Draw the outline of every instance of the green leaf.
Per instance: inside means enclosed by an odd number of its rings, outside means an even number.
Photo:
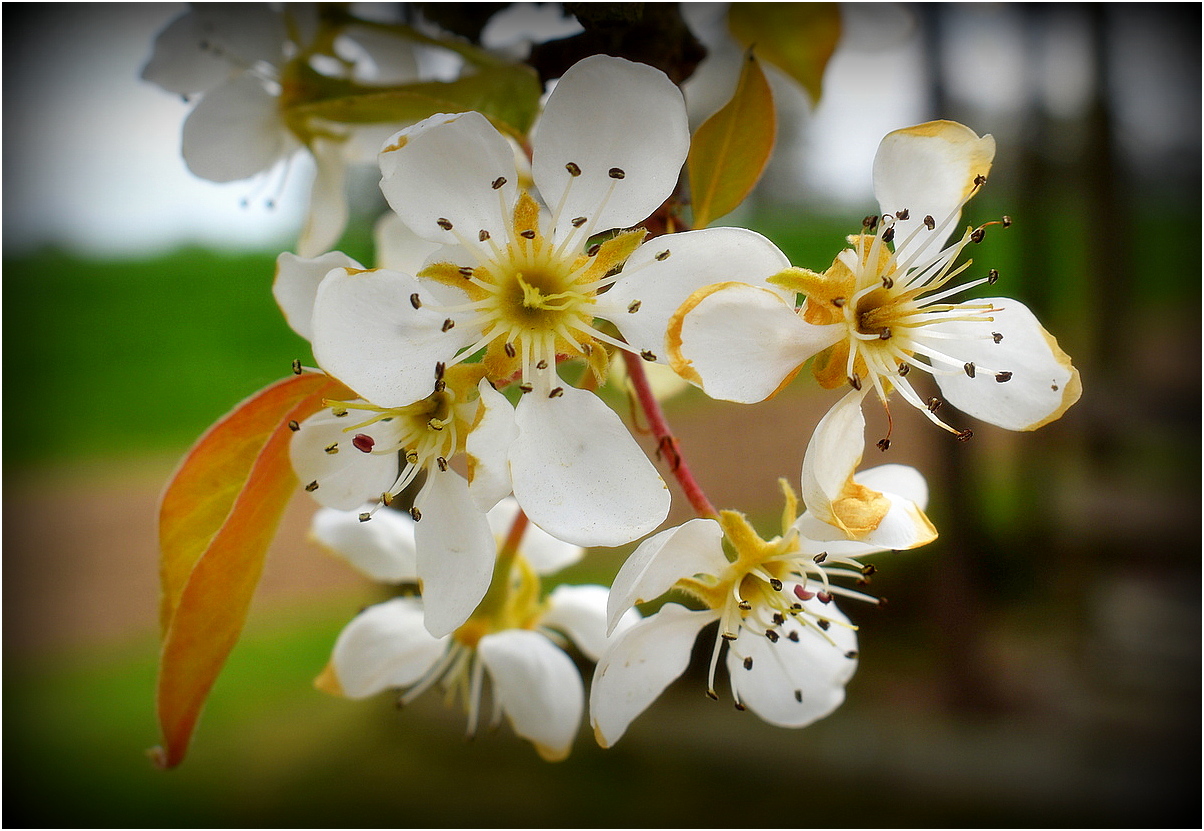
[[[835,49],[841,33],[841,21],[838,6],[833,3],[749,3],[732,3],[729,10],[728,25],[733,36],[746,48],[754,47],[761,58],[784,72],[800,84],[809,95],[813,103],[817,103],[821,96],[824,70]]]
[[[693,137],[687,162],[691,191],[694,227],[703,228],[715,219],[728,213],[741,203],[761,177],[774,145],[776,126],[775,108],[770,87],[755,55],[750,51],[747,55],[732,99],[700,126]]]
[[[525,136],[537,116],[542,88],[535,71],[526,65],[506,65],[486,68],[453,81],[423,82],[327,99],[296,106],[289,113],[290,119],[314,117],[344,123],[414,122],[438,113],[456,113],[474,110],[486,115],[500,129],[517,138]]]
[[[248,399],[220,420],[192,447],[166,490],[160,509],[161,621],[163,636],[157,692],[158,715],[165,746],[151,752],[159,766],[169,768],[181,763],[204,701],[241,631],[263,564],[264,557],[284,509],[297,487],[288,458],[289,421],[304,419],[322,407],[323,398],[350,397],[350,390],[326,375],[307,373],[275,383]]]

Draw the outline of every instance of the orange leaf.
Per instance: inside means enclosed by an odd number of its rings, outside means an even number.
[[[300,421],[320,409],[324,398],[348,398],[351,394],[340,382],[321,374],[307,373],[279,381],[246,400],[212,426],[187,455],[166,490],[160,509],[162,647],[157,692],[158,715],[165,745],[151,752],[160,767],[171,768],[181,762],[203,703],[243,626],[268,546],[297,483],[289,462],[290,420]]]
[[[747,55],[732,99],[698,128],[692,140],[688,160],[694,228],[704,228],[715,219],[728,213],[740,204],[759,180],[771,154],[775,138],[776,118],[771,90],[757,59],[750,51]]]
[[[841,20],[839,8],[836,3],[784,3],[743,2],[730,4],[728,20],[729,31],[745,48],[754,46],[762,58],[794,79],[805,89],[814,104],[821,98],[823,74],[841,35]]]

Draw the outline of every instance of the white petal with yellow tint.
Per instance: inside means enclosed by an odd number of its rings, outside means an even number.
[[[834,524],[833,506],[852,477],[863,456],[865,422],[861,406],[867,390],[851,390],[827,412],[817,425],[806,449],[802,469],[800,495],[809,512],[821,521]]]
[[[832,713],[845,700],[844,687],[855,672],[857,639],[846,618],[833,604],[823,604],[814,599],[803,603],[811,612],[833,621],[826,633],[801,623],[794,617],[787,618],[786,623],[778,627],[783,636],[772,642],[759,632],[742,627],[736,640],[729,647],[726,661],[734,696],[766,722],[782,727],[800,728]],[[785,636],[792,632],[797,632],[798,641]],[[794,588],[788,584],[786,592]]]
[[[557,216],[557,241],[577,232],[583,240],[592,233],[635,225],[646,218],[673,192],[689,148],[689,134],[684,102],[680,90],[659,70],[619,58],[596,54],[578,62],[559,80],[536,127],[532,169],[534,181],[543,199]],[[569,223],[580,216],[587,220],[579,230]],[[565,167],[574,164],[581,174],[573,176]]]
[[[935,376],[942,393],[949,403],[971,416],[1009,430],[1033,430],[1059,418],[1081,396],[1081,381],[1068,356],[1025,305],[1009,298],[987,298],[973,303],[989,303],[1000,311],[992,312],[993,321],[988,324],[960,321],[934,324],[931,329],[958,340],[940,342],[948,354],[976,365],[975,377],[971,378],[965,373]],[[1011,378],[1001,383],[992,372],[1011,372]],[[997,344],[991,333],[1003,335]]]
[[[538,576],[552,574],[580,561],[586,552],[579,546],[564,542],[551,536],[535,525],[529,523],[525,528],[519,548],[523,557]],[[509,533],[520,509],[516,500],[511,497],[503,499],[487,513],[487,518],[496,540],[504,540]]]
[[[808,358],[838,340],[842,329],[840,325],[817,326],[804,322],[776,290],[727,281],[695,291],[671,319],[667,335],[670,363],[679,374],[697,384],[711,397],[743,403],[756,403],[770,397],[791,380]]]
[[[640,621],[614,638],[598,661],[590,691],[590,717],[598,744],[608,748],[621,738],[632,721],[644,711],[688,666],[694,642],[701,628],[719,618],[719,613],[711,610],[693,611],[674,603],[667,603],[655,614]]]
[[[429,467],[427,481],[414,501],[421,518],[416,524],[417,566],[426,610],[425,623],[427,630],[436,638],[451,633],[468,619],[488,590],[496,557],[496,543],[484,513],[477,510],[469,494],[467,482],[453,470],[440,471]]]
[[[277,257],[275,277],[272,288],[274,296],[289,326],[298,334],[308,341],[312,341],[312,320],[314,303],[319,285],[328,273],[337,268],[349,268],[362,270],[362,265],[342,252],[332,251],[310,259],[285,251]]]
[[[343,235],[348,220],[349,212],[347,193],[347,161],[344,156],[344,147],[341,139],[315,138],[310,145],[316,168],[315,178],[312,184],[308,209],[297,243],[298,253],[303,256],[311,257],[335,247]]]
[[[382,270],[355,271],[343,270],[332,272],[319,286],[313,313],[313,349],[316,360],[323,369],[378,406],[395,407],[407,405],[430,395],[434,391],[436,363],[449,363],[458,350],[475,339],[475,332],[468,326],[446,328],[449,316],[424,307],[435,301],[427,287],[407,274]],[[411,300],[417,294],[419,309]]]
[[[510,459],[514,495],[533,522],[555,537],[582,546],[615,546],[630,542],[653,530],[667,515],[671,498],[664,482],[617,415],[593,393],[565,385],[554,398],[537,390],[523,397],[514,411],[519,434],[511,446]]]
[[[383,268],[408,274],[418,274],[427,263],[430,256],[440,249],[441,245],[422,238],[413,233],[397,214],[390,211],[384,213],[375,225],[373,235],[377,266]]]
[[[995,140],[989,135],[981,137],[962,124],[942,119],[890,132],[880,143],[873,165],[874,192],[883,214],[896,214],[906,208],[909,219],[898,221],[895,227],[896,248],[901,262],[917,264],[938,252],[952,232],[961,230],[958,226],[960,207],[973,191],[975,177],[989,174],[995,151]],[[931,216],[936,226],[935,231],[924,228],[925,216]],[[914,231],[915,238],[906,242]]]
[[[293,470],[310,495],[321,505],[346,511],[356,510],[368,502],[379,500],[382,493],[392,486],[401,470],[398,453],[364,453],[353,446],[354,435],[360,433],[371,437],[376,445],[387,447],[397,445],[396,428],[391,423],[381,421],[349,432],[345,428],[352,426],[356,417],[353,411],[342,417],[335,417],[328,408],[302,421],[290,440],[289,453]]]
[[[509,457],[510,446],[518,434],[513,405],[484,378],[478,384],[480,407],[476,421],[466,440],[470,489],[476,503],[482,510],[490,510],[512,491]]]
[[[608,633],[616,627],[624,613],[636,604],[652,600],[667,592],[678,579],[701,573],[715,575],[722,573],[728,564],[722,548],[723,530],[714,519],[697,518],[661,532],[643,541],[626,560],[612,582],[608,607]]]
[[[321,508],[315,513],[311,527],[311,537],[334,554],[344,559],[360,572],[375,580],[387,583],[415,582],[417,578],[415,531],[414,523],[409,515],[398,511],[381,509],[375,512],[369,521],[360,521],[358,512]]]
[[[608,642],[606,620],[608,591],[604,586],[592,585],[561,585],[556,587],[548,597],[548,610],[541,619],[540,625],[556,629],[568,635],[586,657],[594,661],[598,660]],[[614,634],[618,634],[639,621],[640,615],[634,610],[628,610],[621,618]]]
[[[445,244],[455,244],[460,241],[477,241],[481,231],[500,241],[505,238],[517,192],[517,175],[511,146],[484,116],[475,111],[457,115],[437,114],[397,133],[387,141],[379,156],[382,174],[381,189],[390,205],[414,233],[425,239]],[[504,182],[495,189],[492,185],[500,179]]]
[[[779,295],[785,303],[793,302],[793,294],[766,284],[766,279],[790,266],[788,259],[772,242],[755,232],[739,228],[719,227],[660,236],[646,242],[629,257],[623,268],[623,276],[610,290],[599,297],[596,305],[597,315],[613,322],[620,330],[625,340],[637,350],[649,350],[663,362],[668,362],[666,334],[671,316],[694,292],[714,283],[737,281],[760,286]]]
[[[229,182],[247,178],[268,169],[287,153],[294,149],[295,143],[280,117],[276,97],[267,91],[255,76],[243,75],[220,86],[207,93],[185,120],[182,133],[182,154],[190,171],[201,178],[216,182]]]
[[[397,598],[365,609],[343,629],[334,646],[331,662],[343,694],[349,698],[365,698],[389,688],[407,686],[416,682],[437,662],[446,650],[445,640],[432,637],[423,625],[423,609],[421,601],[415,598]]]
[[[478,644],[478,655],[486,668],[493,684],[493,691],[517,735],[532,742],[545,761],[559,761],[568,756],[585,708],[583,683],[576,666],[566,653],[541,634],[527,630],[510,629],[482,637]]]

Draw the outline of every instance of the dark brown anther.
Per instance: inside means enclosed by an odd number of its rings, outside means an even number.
[[[448,462],[446,458],[442,456],[438,456],[436,460],[437,465],[440,471],[446,471],[448,468]]]
[[[909,219],[909,210],[905,208],[896,212],[896,216],[898,220],[905,220]]]
[[[842,308],[848,300],[843,296],[832,298],[831,303],[834,307],[838,308]]]
[[[344,408],[332,408],[331,411],[334,416],[340,418],[348,416],[348,410]]]
[[[625,178],[625,172],[620,168],[614,167],[616,168],[611,168],[608,172],[608,176],[613,179],[620,180]]]
[[[799,642],[799,634],[797,630],[792,630],[787,633],[787,638],[791,641],[797,643]]]
[[[294,359],[292,362],[292,372],[296,375],[302,375],[302,367],[300,359]]]
[[[453,227],[453,224],[447,219],[441,217],[437,219],[437,224],[441,229],[450,231]]]
[[[544,359],[542,359],[536,363],[536,368],[542,370],[547,368],[549,363]]]
[[[358,514],[358,520],[361,522],[365,522],[369,521],[372,517],[371,513],[367,512],[362,512]]]
[[[309,483],[304,487],[307,492],[313,492],[317,490],[319,486],[318,480],[314,480]]]
[[[592,257],[597,255],[602,245],[595,243],[588,248],[586,252],[587,256]]]
[[[410,295],[410,302],[413,308],[417,309],[421,308],[421,304],[422,305],[419,293],[415,292]]]
[[[823,619],[818,619],[817,624],[822,630],[826,631],[830,629],[831,624],[829,620]]]
[[[881,237],[882,241],[888,243],[892,242],[895,236],[895,230],[893,226],[887,228],[882,232]]]
[[[813,556],[813,562],[817,564],[821,564],[827,560],[828,554],[825,550]]]
[[[417,522],[421,520],[422,514],[420,510],[417,506],[413,506],[415,507],[411,507],[409,512],[413,520]]]
[[[329,455],[333,455],[338,453],[338,443],[334,442],[324,448],[324,452]]]
[[[446,363],[441,361],[436,363],[434,372],[437,379],[441,378],[444,376],[446,369]]]
[[[885,289],[889,289],[893,287],[894,283],[893,278],[887,276],[882,277],[882,284]]]
[[[655,255],[655,259],[658,261],[664,261],[670,256],[671,252],[669,250],[665,250],[660,252]]]
[[[447,318],[443,323],[441,327],[441,332],[446,332],[452,329],[455,325],[454,320]]]
[[[459,269],[459,274],[463,277],[467,279],[474,277],[474,271],[471,267],[465,266]]]
[[[299,431],[300,427],[299,423],[295,420],[290,420],[288,423],[288,427],[290,431],[295,432]]]
[[[959,442],[966,442],[973,437],[973,430],[966,428],[957,433],[956,437]]]
[[[879,219],[878,215],[871,215],[864,218],[862,222],[863,228],[873,232],[877,227]]]
[[[1005,215],[1001,217],[1001,224],[1004,229],[1009,228],[1013,224],[1013,220],[1009,215]]]
[[[803,695],[801,689],[794,690],[794,695],[796,702],[801,703],[803,699]]]
[[[772,617],[773,624],[780,626],[785,623],[785,619],[783,615],[779,612],[775,612]]]
[[[878,449],[883,452],[887,451],[891,445],[891,441],[887,438],[883,438],[878,441],[877,444]]]
[[[771,587],[774,591],[781,591],[783,587],[782,583],[778,578],[771,577],[769,580]]]
[[[528,383],[523,383],[519,385],[520,392],[525,393],[523,394],[529,393],[533,390],[533,386]]]
[[[737,711],[742,712],[746,711],[747,707],[737,700],[734,704],[734,707]]]
[[[571,223],[572,227],[576,228],[580,228],[587,222],[587,218],[583,216],[572,218]]]
[[[435,381],[434,388],[434,392],[443,392],[446,388],[446,381],[441,378]]]
[[[565,167],[570,176],[575,177],[581,175],[581,169],[577,163],[573,162],[568,162]]]
[[[884,327],[881,331],[879,335],[879,340],[888,340],[892,337],[892,333],[889,327]]]
[[[513,358],[516,356],[516,348],[513,342],[505,342],[503,347],[505,353],[508,357]]]
[[[823,591],[816,592],[816,597],[821,603],[826,604],[831,603],[833,598],[832,595],[827,592]]]
[[[729,632],[721,632],[721,638],[727,641],[733,641],[737,639],[737,635]]]
[[[770,640],[771,643],[777,643],[779,639],[779,635],[776,631],[772,629],[768,629],[765,633],[766,637]]]
[[[929,398],[926,403],[927,408],[930,412],[935,413],[940,408],[943,403],[941,399],[935,396]]]
[[[849,384],[856,390],[862,390],[862,383],[860,377],[855,374],[848,378]]]
[[[800,603],[792,603],[790,607],[792,614],[802,611],[803,607]]]
[[[752,611],[752,606],[749,602],[742,600],[738,602],[738,608],[743,611]]]
[[[481,229],[478,236],[480,242],[484,242],[490,239],[490,234],[487,230]]]
[[[999,277],[999,273],[997,269],[991,268],[988,273],[987,281],[989,285],[993,285],[998,282]]]
[[[706,696],[712,700],[718,701],[718,695],[714,690],[708,689],[706,692]]]
[[[975,177],[974,181],[974,185],[980,187],[985,184],[987,180],[985,175],[980,174]]]
[[[910,371],[910,366],[905,363],[900,363],[898,367],[898,373],[900,377],[906,376]]]
[[[536,235],[536,231],[529,229],[520,232],[520,236],[528,240],[533,240]]]
[[[976,374],[976,368],[974,362],[966,362],[963,367],[965,374],[970,378],[974,378]]]
[[[1013,373],[1009,371],[1001,371],[995,375],[995,380],[999,383],[1004,383],[1008,381],[1013,377]]]
[[[1002,333],[996,332],[991,333],[994,343],[998,344],[1002,341],[1003,337]]]
[[[753,660],[752,656],[744,657],[743,665],[746,670],[751,670],[753,666]]]
[[[850,660],[856,658],[858,654],[856,650],[850,650],[845,653],[845,657]]]
[[[507,181],[505,177],[500,176],[492,182],[491,187],[495,190],[499,189],[505,185]]]
[[[549,393],[548,398],[556,398],[561,396],[565,393],[563,387],[557,387],[552,389]]]
[[[935,230],[935,221],[931,215],[925,215],[923,222],[926,228],[930,231]]]
[[[627,313],[636,313],[639,309],[641,305],[641,301],[637,299],[632,301],[627,308]]]
[[[651,350],[645,349],[640,351],[640,357],[646,361],[653,362],[657,361],[657,357]]]
[[[970,240],[974,243],[981,243],[985,238],[985,228],[980,227],[973,230],[970,235]]]
[[[867,564],[862,567],[861,572],[863,576],[871,576],[876,573],[877,569],[873,564]]]

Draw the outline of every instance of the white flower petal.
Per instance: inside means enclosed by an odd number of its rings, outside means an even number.
[[[152,56],[142,71],[142,78],[157,84],[169,92],[184,95],[206,91],[218,85],[235,73],[258,61],[277,64],[281,61],[286,32],[281,15],[264,4],[245,3],[207,3],[197,5],[173,21],[156,37]]]
[[[886,464],[864,470],[856,474],[856,479],[859,483],[878,491],[895,495],[912,502],[921,510],[927,509],[929,491],[926,480],[922,473],[914,467],[897,464]]]
[[[543,575],[552,574],[581,560],[585,553],[583,548],[554,538],[533,524],[528,524],[524,531],[519,548],[521,554],[536,574]],[[495,537],[499,542],[506,538],[520,509],[517,501],[511,497],[502,500],[488,512],[487,519]]]
[[[612,640],[597,664],[590,692],[590,715],[597,742],[604,747],[611,746],[620,739],[632,721],[646,709],[688,666],[694,642],[701,628],[720,616],[713,610],[693,611],[674,603],[667,603],[655,614],[638,622]]]
[[[337,268],[363,269],[360,264],[342,252],[332,251],[313,258],[304,258],[288,252],[281,253],[277,258],[275,279],[273,283],[273,294],[290,327],[308,341],[312,341],[312,323],[313,309],[318,287],[328,273]]]
[[[445,640],[432,637],[423,625],[423,611],[421,602],[415,598],[397,598],[368,608],[350,622],[339,635],[333,650],[332,663],[340,686],[347,697],[355,699],[367,697],[388,688],[406,686],[418,681],[445,652]]]
[[[478,419],[466,440],[467,465],[470,488],[477,505],[483,510],[490,510],[512,491],[509,457],[510,446],[518,434],[514,408],[504,396],[492,387],[486,379],[479,381],[480,407]]]
[[[558,239],[576,231],[583,241],[590,233],[637,224],[652,214],[673,191],[689,148],[689,135],[684,102],[680,90],[660,70],[618,58],[597,54],[580,61],[565,73],[551,94],[536,129],[532,170],[535,183],[544,201],[556,212]],[[583,216],[589,220],[576,230],[568,221]],[[565,167],[574,163],[582,172],[574,178]]]
[[[294,149],[295,143],[280,116],[276,99],[255,76],[242,75],[208,92],[185,120],[182,133],[182,153],[188,167],[196,176],[216,182],[226,182],[244,179],[266,170]]]
[[[411,274],[418,274],[427,263],[430,256],[443,247],[439,244],[431,242],[415,235],[398,215],[390,211],[383,214],[374,227],[374,238],[376,257],[376,265],[381,268]]]
[[[484,514],[477,510],[468,491],[467,482],[453,470],[441,471],[431,468],[426,483],[414,501],[422,516],[416,527],[417,563],[426,612],[425,623],[429,632],[437,637],[451,633],[468,619],[488,590],[496,556],[496,543]]]
[[[608,643],[606,620],[607,600],[609,592],[604,586],[592,585],[559,585],[548,597],[548,610],[540,621],[540,625],[560,630],[569,636],[585,656],[596,662]],[[621,619],[616,631],[621,632],[641,619],[639,613],[630,609]]]
[[[576,666],[566,653],[542,635],[528,630],[511,629],[482,637],[477,647],[479,656],[489,673],[494,691],[516,734],[532,742],[545,761],[560,761],[568,756],[579,726],[584,707],[583,683]]]
[[[935,376],[942,394],[949,403],[973,417],[1009,430],[1033,430],[1059,418],[1081,396],[1081,383],[1077,369],[1072,366],[1071,360],[1025,305],[1009,298],[987,298],[973,303],[989,303],[1000,310],[992,313],[993,321],[989,324],[954,321],[933,325],[932,330],[957,337],[956,341],[941,340],[941,345],[948,354],[994,372],[1011,372],[1011,378],[1002,384],[988,371],[977,371],[973,379],[962,373]],[[1003,335],[998,344],[984,329]]]
[[[660,236],[648,241],[634,252],[624,265],[623,276],[609,291],[598,298],[596,314],[615,323],[627,341],[638,351],[647,349],[667,362],[668,350],[666,335],[670,318],[692,293],[714,283],[736,281],[757,285],[779,294],[784,302],[793,303],[794,293],[765,284],[767,278],[790,266],[788,259],[772,242],[755,232],[739,228],[720,227]]]
[[[536,391],[524,396],[514,412],[519,433],[511,446],[510,461],[514,494],[532,521],[556,538],[582,546],[612,546],[625,544],[653,530],[666,517],[672,497],[663,481],[617,415],[593,393],[566,385],[556,398]]]
[[[323,369],[378,406],[394,407],[407,405],[430,395],[434,391],[436,363],[450,362],[460,348],[473,340],[473,332],[467,327],[444,329],[448,316],[424,307],[414,308],[411,298],[417,293],[420,305],[435,302],[426,286],[407,274],[382,270],[353,271],[343,270],[332,272],[319,286],[313,314],[313,354]]]
[[[780,727],[803,727],[832,713],[844,701],[844,687],[855,671],[857,664],[855,653],[857,642],[855,631],[847,626],[847,619],[834,605],[812,600],[804,603],[809,609],[834,621],[827,632],[818,631],[815,627],[801,625],[795,618],[788,618],[786,623],[778,628],[783,637],[772,643],[762,634],[742,628],[736,640],[730,645],[726,661],[734,696],[765,721]],[[792,631],[798,632],[798,642],[784,636]],[[745,669],[744,662],[749,656],[753,659],[751,669]]]
[[[437,114],[401,131],[387,141],[379,157],[382,173],[381,189],[392,208],[414,232],[425,239],[446,244],[469,241],[475,244],[482,229],[499,240],[505,240],[517,194],[518,177],[510,143],[477,111],[458,115]],[[501,178],[505,183],[496,189],[491,186]]]
[[[341,140],[317,138],[312,141],[310,148],[316,164],[316,173],[311,189],[308,211],[298,241],[298,253],[303,256],[313,256],[332,249],[341,238],[346,227],[349,211],[346,189],[347,163],[344,157],[344,146]]]
[[[679,374],[697,384],[711,397],[743,403],[756,403],[772,396],[792,379],[807,359],[839,339],[842,327],[838,324],[815,326],[802,320],[780,294],[766,288],[733,282],[712,285],[694,292],[673,316],[667,333],[670,363]]]
[[[315,500],[325,506],[347,511],[355,510],[368,502],[379,500],[382,493],[392,486],[400,472],[400,459],[397,453],[362,453],[351,444],[355,434],[362,433],[374,439],[375,443],[383,447],[395,445],[394,428],[387,422],[379,422],[348,432],[344,429],[354,424],[354,414],[336,418],[327,408],[304,420],[291,438],[289,450],[293,470]],[[334,445],[336,452],[328,451]]]
[[[414,523],[408,514],[386,509],[377,510],[370,521],[361,522],[357,513],[321,507],[312,519],[311,533],[315,540],[345,560],[362,573],[378,581],[389,583],[413,582],[417,581],[415,530]]]
[[[958,230],[959,207],[973,190],[975,177],[989,174],[995,151],[995,140],[989,135],[981,138],[966,126],[950,121],[935,121],[891,132],[882,140],[873,164],[874,192],[883,213],[895,214],[906,208],[909,219],[898,221],[895,227],[895,238],[900,262],[919,262],[939,251],[952,231]],[[931,216],[936,224],[935,230],[929,231],[922,226],[926,216]],[[909,244],[907,239],[914,231],[916,235]]]
[[[852,477],[863,456],[865,421],[861,406],[866,393],[865,389],[850,391],[837,402],[818,423],[805,451],[801,479],[801,497],[809,512],[824,522],[833,522],[832,503],[839,498],[847,483]]]
[[[608,632],[612,632],[623,614],[637,604],[651,600],[668,591],[678,579],[701,573],[716,575],[722,572],[728,563],[722,548],[723,531],[718,522],[711,519],[696,518],[678,526],[663,531],[643,541],[626,560],[612,582],[607,618]]]

